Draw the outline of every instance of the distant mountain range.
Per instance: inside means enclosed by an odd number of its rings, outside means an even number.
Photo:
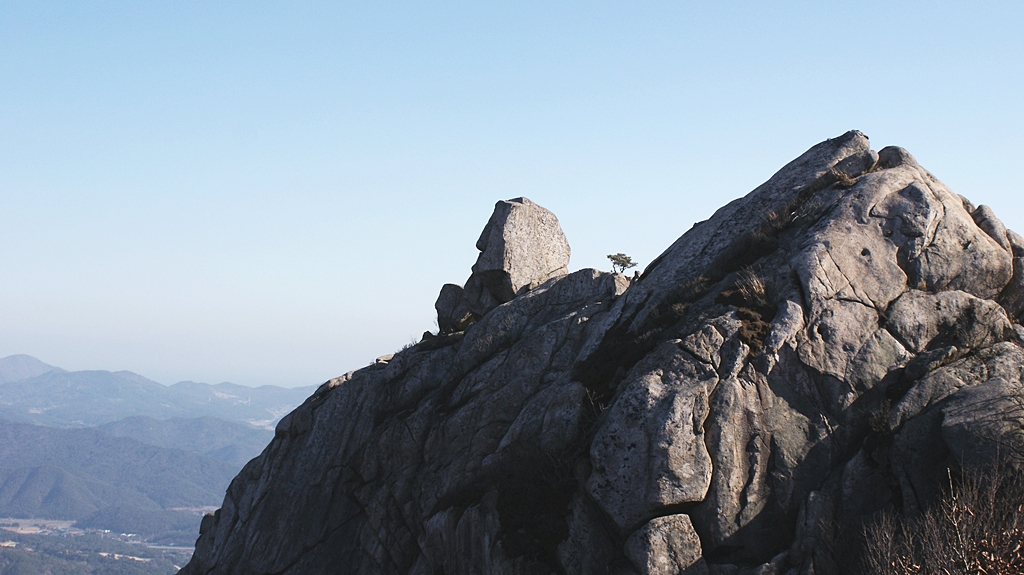
[[[287,388],[274,386],[248,387],[231,383],[209,384],[186,381],[166,386],[129,371],[66,371],[46,364],[28,355],[15,355],[0,359],[0,419],[53,426],[97,426],[134,416],[146,416],[157,419],[200,417],[205,416],[271,429],[282,416],[298,405],[315,390],[314,386]]]
[[[156,517],[158,531],[176,530],[175,524],[191,521],[197,527],[199,519],[197,512],[164,513],[219,505],[228,484],[238,470],[237,466],[187,451],[153,446],[128,438],[114,436],[95,428],[60,429],[0,421],[0,517],[40,517],[79,520],[106,518],[125,524],[125,517],[135,517],[140,526],[148,526]]]
[[[144,443],[160,447],[190,451],[234,466],[239,469],[252,458],[259,454],[274,436],[275,432],[245,424],[226,421],[208,416],[197,418],[176,418],[160,420],[146,416],[133,416],[100,426],[100,430],[114,436],[131,438]]]
[[[227,484],[246,462],[260,453],[273,437],[274,424],[315,390],[313,386],[290,389],[272,386],[253,388],[227,383],[215,385],[185,381],[167,387],[130,371],[66,371],[24,354],[0,358],[0,517],[40,517],[76,520],[80,526],[144,534],[157,541],[191,545],[198,533],[199,509],[220,506]]]

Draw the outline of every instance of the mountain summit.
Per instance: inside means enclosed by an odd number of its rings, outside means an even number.
[[[18,381],[38,376],[54,371],[63,371],[58,368],[47,364],[31,356],[22,354],[8,356],[0,359],[0,384]]]
[[[853,131],[814,146],[748,195],[730,203],[680,237],[635,280],[590,269],[567,273],[559,268],[569,246],[544,244],[561,235],[542,212],[507,214],[544,208],[522,200],[498,203],[468,289],[447,285],[438,301],[441,334],[327,383],[277,425],[275,440],[233,480],[220,510],[204,518],[196,551],[184,575],[344,573],[351,574],[798,574],[836,573],[835,538],[883,509],[912,515],[935,498],[950,469],[989,465],[1001,450],[1020,446],[1024,326],[1024,239],[1005,228],[992,212],[952,192],[899,147],[871,150],[866,135]],[[555,253],[554,265],[518,265],[539,253]],[[536,270],[510,284],[511,270]],[[543,234],[530,226],[544,220]]]

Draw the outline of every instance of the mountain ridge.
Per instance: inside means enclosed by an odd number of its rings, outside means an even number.
[[[0,366],[6,365],[11,378],[27,374],[26,378],[0,382],[0,415],[12,420],[55,426],[93,426],[106,424],[130,416],[146,416],[162,419],[177,417],[211,416],[268,429],[285,413],[308,396],[314,386],[290,388],[271,386],[249,387],[226,382],[212,384],[184,381],[167,386],[130,371],[83,370],[68,371],[45,364],[28,356],[21,355],[0,359]]]
[[[114,436],[131,438],[150,445],[194,452],[241,468],[248,461],[259,454],[273,437],[273,432],[247,424],[231,422],[209,416],[194,418],[172,418],[161,420],[146,416],[132,416],[98,426],[103,431]]]
[[[106,507],[124,505],[145,509],[197,508],[215,504],[237,467],[183,450],[152,446],[130,438],[117,437],[94,428],[63,429],[0,421],[0,513],[10,517],[45,516],[62,519],[81,519]]]
[[[435,574],[822,575],[857,572],[860,527],[885,513],[912,517],[931,505],[954,473],[993,467],[1000,454],[1024,455],[1024,238],[1006,229],[990,210],[955,194],[900,147],[872,149],[866,135],[852,131],[813,146],[745,196],[729,203],[682,235],[636,279],[587,269],[567,273],[568,249],[554,215],[524,198],[498,202],[477,243],[480,254],[465,285],[445,284],[435,304],[440,334],[328,382],[277,424],[274,441],[231,482],[220,510],[203,518],[195,554],[181,575]]]

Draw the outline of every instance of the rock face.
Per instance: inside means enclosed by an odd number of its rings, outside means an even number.
[[[650,573],[796,575],[840,573],[848,566],[836,563],[836,541],[883,508],[912,513],[932,502],[948,468],[989,464],[1001,445],[1021,445],[1024,288],[1024,243],[990,212],[953,193],[899,147],[873,152],[865,135],[853,131],[813,147],[756,189],[690,229],[630,284],[623,276],[585,269],[566,275],[569,249],[553,215],[525,199],[499,203],[478,244],[481,254],[463,295],[448,286],[437,304],[442,334],[327,383],[279,424],[275,439],[231,484],[221,509],[205,518],[187,575],[343,573],[432,575]]]

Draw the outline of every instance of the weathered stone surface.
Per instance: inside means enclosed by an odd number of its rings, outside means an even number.
[[[567,539],[558,544],[557,550],[560,563],[568,575],[587,575],[608,570],[616,558],[620,558],[617,548],[619,544],[614,535],[605,528],[606,517],[598,506],[582,492],[576,492],[570,504],[569,526]]]
[[[763,510],[767,502],[766,483],[770,453],[770,442],[763,408],[758,396],[758,386],[747,380],[734,375],[719,382],[710,406],[713,415],[706,424],[707,448],[712,457],[713,473],[707,495],[691,515],[709,549],[734,545],[744,538],[741,529]]]
[[[861,348],[875,332],[878,326],[878,312],[860,303],[836,299],[823,306],[806,331],[802,333],[798,339],[800,358],[806,365],[815,369],[822,373],[844,378],[848,370],[850,362],[854,360]]]
[[[569,245],[554,214],[524,197],[496,203],[494,211],[476,244],[480,254],[465,287],[468,304],[473,312],[482,315],[491,309],[552,278],[567,274],[570,255]]]
[[[969,210],[973,219],[980,229],[986,232],[1001,247],[1006,251],[1014,255],[1008,234],[1008,231],[1002,223],[988,206],[982,205],[973,210]]]
[[[445,334],[465,330],[477,317],[469,308],[463,287],[454,284],[444,284],[435,303],[439,332]]]
[[[1010,230],[1006,230],[1005,235],[1013,257],[1012,261],[1013,271],[1010,281],[996,300],[1004,307],[1012,318],[1019,323],[1024,315],[1024,238]]]
[[[325,386],[281,423],[274,445],[235,480],[189,571],[224,573],[317,572],[312,566],[344,557],[347,570],[366,573],[409,572],[415,565],[432,573],[450,563],[456,570],[484,562],[510,573],[524,572],[522,555],[511,557],[497,545],[499,525],[552,512],[558,520],[559,503],[529,496],[531,489],[564,490],[563,482],[572,481],[571,462],[556,458],[565,454],[561,439],[571,440],[586,398],[567,376],[577,347],[584,338],[589,318],[603,314],[622,286],[613,275],[585,269],[509,303],[501,317],[488,316],[460,336],[447,336],[447,347],[430,350],[415,346],[394,355],[390,360],[356,372],[335,387]],[[467,507],[458,502],[464,490],[481,481],[500,487],[496,508],[477,498]],[[284,530],[295,536],[267,547],[259,543],[267,537],[287,539]],[[311,523],[297,530],[289,526],[289,515]],[[469,555],[462,563],[450,561],[464,551]],[[431,553],[418,552],[421,539]],[[523,535],[530,548],[535,534]]]
[[[934,293],[911,290],[894,303],[888,314],[887,328],[913,352],[918,353],[934,347],[952,345],[964,349],[989,347],[1013,336],[1012,327],[1004,309],[994,301],[979,299],[959,290]]]
[[[906,349],[885,329],[878,329],[871,337],[866,340],[852,360],[847,365],[847,372],[844,378],[850,387],[850,392],[858,395],[872,388],[895,370],[905,366],[910,356]]]
[[[894,502],[894,495],[885,464],[872,458],[865,449],[861,449],[845,464],[841,479],[840,506],[837,510],[840,520],[845,525],[855,527],[860,519],[890,507]]]
[[[957,197],[937,183],[937,194],[942,203],[944,215],[931,243],[910,266],[911,284],[920,289],[937,290],[962,290],[982,298],[993,298],[1001,292],[1010,280],[1013,272],[1012,255],[976,224]]]
[[[656,515],[667,506],[703,501],[711,479],[711,460],[705,445],[703,424],[708,412],[708,399],[719,379],[713,367],[698,360],[679,348],[679,341],[670,341],[662,345],[637,365],[624,383],[624,390],[608,412],[591,445],[590,452],[593,470],[587,485],[590,493],[624,531]]]
[[[526,200],[500,201],[477,246],[482,252],[464,293],[455,285],[443,287],[437,306],[441,334],[327,383],[278,425],[275,440],[233,482],[218,513],[203,519],[197,550],[184,575],[296,575],[307,573],[450,575],[479,574],[708,573],[738,575],[837,575],[835,527],[854,531],[878,510],[913,514],[930,504],[951,468],[989,465],[1003,447],[1024,450],[1022,372],[1024,368],[1024,239],[1004,227],[992,212],[952,193],[901,147],[872,152],[865,135],[853,131],[813,147],[760,186],[685,233],[633,283],[621,275],[582,269],[567,275],[568,247],[553,215]]]
[[[891,410],[888,422],[890,428],[895,430],[902,426],[904,422],[920,414],[926,409],[944,399],[968,384],[955,376],[953,371],[948,369],[941,369],[930,373],[915,384],[899,401]]]
[[[653,519],[635,531],[626,542],[625,549],[627,556],[641,575],[708,575],[708,569],[701,552],[700,541],[692,526],[689,517],[684,514],[661,516]]]
[[[1016,322],[1020,322],[1024,317],[1024,257],[1015,257],[1013,260],[1013,274],[1010,281],[1001,293],[998,298],[999,303],[1005,308],[1007,312]]]
[[[782,225],[794,215],[804,215],[803,210],[807,210],[810,217],[825,206],[817,201],[827,195],[822,193],[827,187],[812,194],[806,193],[826,181],[830,171],[836,164],[856,154],[870,150],[868,138],[859,132],[851,131],[837,138],[818,144],[784,167],[766,182],[744,197],[733,201],[718,210],[712,217],[689,230],[645,269],[640,281],[628,291],[617,313],[624,318],[629,318],[629,331],[636,333],[651,319],[651,314],[663,307],[669,307],[679,295],[680,288],[697,288],[708,282],[717,282],[728,272],[753,263],[777,247],[777,240],[761,230],[772,215]],[[801,192],[812,197],[802,202]]]

